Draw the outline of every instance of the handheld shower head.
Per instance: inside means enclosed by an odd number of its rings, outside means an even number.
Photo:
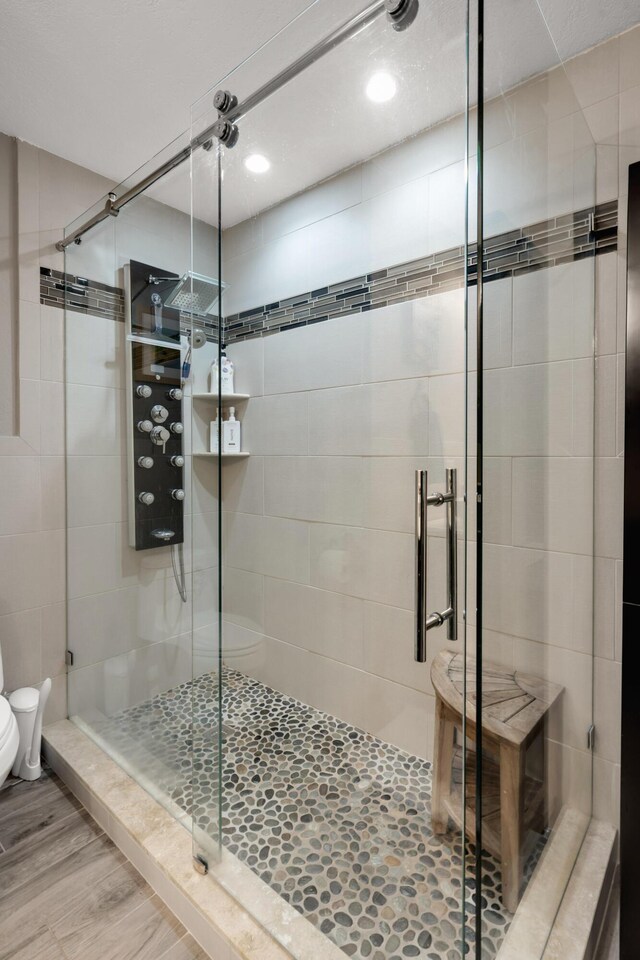
[[[202,329],[194,327],[191,332],[190,340],[182,366],[182,383],[184,387],[190,376],[191,370],[191,358],[193,349],[198,349],[205,345],[206,341],[206,333]]]

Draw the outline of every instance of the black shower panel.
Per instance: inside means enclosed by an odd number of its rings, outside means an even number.
[[[184,445],[179,311],[165,306],[164,301],[174,289],[179,277],[153,265],[133,261],[125,267],[127,379],[129,526],[130,545],[138,551],[184,542]]]

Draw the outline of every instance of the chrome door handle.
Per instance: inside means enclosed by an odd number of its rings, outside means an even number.
[[[427,658],[426,653],[427,568],[427,492],[428,470],[415,470],[415,535],[416,551],[415,574],[415,659],[419,662],[425,662]]]
[[[446,469],[447,487],[446,493],[427,495],[428,477],[428,470],[417,470],[415,476],[415,540],[416,546],[415,579],[416,596],[415,611],[415,661],[424,663],[427,659],[426,638],[428,630],[447,623],[447,636],[449,640],[457,640],[456,610],[457,606],[457,540],[456,517],[457,475],[456,469]],[[435,506],[446,505],[446,558],[448,606],[444,611],[427,614],[427,575],[428,571],[427,550],[427,509],[428,505]]]

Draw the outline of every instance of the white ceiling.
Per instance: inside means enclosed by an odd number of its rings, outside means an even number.
[[[85,0],[0,0],[0,129],[120,182],[190,125],[190,104],[309,5],[306,0]],[[250,147],[272,155],[272,172],[239,191],[224,220],[232,223],[458,111],[464,103],[464,0],[421,0],[421,14],[410,31],[395,35],[381,19],[257,109],[242,123],[242,139],[230,165],[231,176]],[[629,27],[639,20],[637,0],[491,0],[486,3],[490,90],[497,93],[569,56]],[[316,0],[310,12],[235,73],[228,83],[241,97],[338,23],[363,7],[367,0]],[[381,108],[369,104],[361,93],[369,74],[379,67],[391,69],[401,82],[402,110],[396,110],[400,98]]]

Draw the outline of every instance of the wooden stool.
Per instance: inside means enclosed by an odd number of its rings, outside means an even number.
[[[527,775],[525,771],[527,748],[541,732],[544,744],[543,724],[545,715],[564,689],[560,686],[520,672],[507,671],[487,663],[483,671],[482,720],[483,764],[482,847],[501,860],[503,901],[507,910],[514,913],[518,905],[524,859],[522,853],[526,832],[530,827],[542,832],[546,826],[543,783]],[[436,696],[434,766],[432,797],[432,827],[434,834],[445,834],[450,819],[461,830],[463,822],[462,774],[462,748],[456,745],[456,730],[462,731],[464,666],[463,655],[442,651],[433,659],[431,677]],[[467,835],[472,841],[475,837],[475,753],[467,749],[466,791]],[[476,738],[476,702],[475,661],[468,659],[467,664],[467,738]]]

